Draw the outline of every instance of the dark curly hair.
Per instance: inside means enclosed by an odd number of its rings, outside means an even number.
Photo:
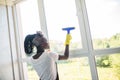
[[[32,41],[34,38],[36,34],[32,34],[34,35],[28,35],[25,37],[24,44],[24,48],[25,52],[27,55],[32,53],[33,51],[33,45]]]
[[[25,53],[29,56],[32,54],[30,53],[33,53],[34,44],[32,42],[35,37],[36,36],[43,37],[43,36],[42,32],[38,31],[37,32],[36,34],[30,34],[25,37],[24,44],[24,49]],[[39,52],[44,52],[44,51],[39,44],[39,50],[37,50],[37,54]]]

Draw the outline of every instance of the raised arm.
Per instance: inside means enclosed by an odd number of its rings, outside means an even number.
[[[70,34],[67,34],[66,37],[65,44],[65,48],[64,55],[59,55],[59,60],[65,60],[69,58],[69,47],[70,41],[72,38]]]

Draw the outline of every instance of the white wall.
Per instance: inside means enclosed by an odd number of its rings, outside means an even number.
[[[18,54],[16,46],[16,43],[15,30],[13,15],[12,7],[10,6],[9,5],[6,9],[6,6],[2,5],[0,5],[0,38],[1,36],[0,41],[0,80],[21,80],[19,72],[20,72],[19,69],[18,59],[17,54]],[[7,15],[7,11],[8,13],[8,18]]]

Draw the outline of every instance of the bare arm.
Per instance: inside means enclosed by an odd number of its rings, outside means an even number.
[[[64,60],[68,59],[69,55],[69,47],[70,41],[72,38],[70,34],[67,34],[66,37],[65,44],[65,48],[64,55],[59,55],[59,60]]]
[[[67,45],[66,44],[65,49],[64,55],[59,55],[59,60],[64,60],[68,59],[69,55],[69,45]]]

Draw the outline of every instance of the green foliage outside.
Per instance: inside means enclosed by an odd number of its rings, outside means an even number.
[[[118,78],[120,80],[120,54],[116,54],[109,56],[110,57],[112,61],[111,62],[111,67],[114,69],[115,73],[115,74]]]
[[[120,72],[120,54],[116,54],[118,53],[115,54],[106,56],[103,56],[96,58],[97,63],[96,61],[98,67],[110,67],[114,69],[115,74],[119,79],[120,80],[120,74],[119,76]],[[120,45],[120,33],[117,34],[112,36],[111,38],[107,39],[101,39],[103,40],[99,39],[93,41],[94,43],[94,48],[98,49],[107,48],[119,47]]]
[[[98,67],[110,67],[111,65],[111,58],[110,60],[109,56],[100,56],[102,57],[97,57],[96,59],[96,63]]]
[[[108,39],[107,38],[103,39],[97,39],[93,40],[93,45],[95,49],[101,49],[106,48],[119,47],[120,45],[120,33],[116,33],[118,34],[114,35]]]

